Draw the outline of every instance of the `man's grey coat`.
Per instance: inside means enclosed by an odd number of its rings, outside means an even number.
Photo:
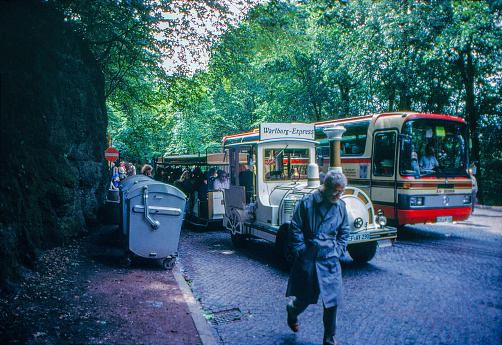
[[[334,204],[323,200],[321,192],[317,190],[302,199],[295,209],[293,218],[290,225],[289,238],[289,243],[296,257],[293,264],[288,284],[286,296],[294,296],[310,304],[316,304],[320,294],[326,308],[338,305],[342,297],[342,277],[339,259],[346,249],[349,237],[350,230],[345,202],[340,199]]]

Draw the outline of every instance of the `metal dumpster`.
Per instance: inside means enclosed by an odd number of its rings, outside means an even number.
[[[131,187],[140,182],[147,181],[154,181],[149,177],[140,173],[139,175],[134,175],[126,178],[120,181],[118,186],[119,190],[120,214],[119,229],[125,236],[126,232],[127,214],[128,213],[126,208],[127,206],[124,201],[124,195]]]
[[[149,179],[131,185],[127,190],[123,191],[123,208],[125,212],[125,221],[123,225],[126,237],[127,249],[121,263],[122,267],[128,267],[134,255],[161,261],[164,268],[169,269],[174,266],[178,248],[179,238],[184,217],[186,198],[183,192],[173,186]]]

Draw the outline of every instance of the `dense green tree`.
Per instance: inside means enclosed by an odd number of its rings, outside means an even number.
[[[165,150],[171,139],[167,133],[186,117],[176,117],[160,98],[168,98],[169,86],[173,79],[173,75],[183,75],[190,71],[189,65],[198,61],[223,30],[235,22],[236,14],[232,12],[237,8],[246,9],[253,1],[174,0],[130,0],[126,1],[78,0],[49,0],[63,12],[66,20],[72,23],[88,45],[101,66],[105,79],[105,89],[108,109],[112,110],[110,125],[121,125],[117,127],[110,126],[114,144],[119,148],[124,158],[138,162]],[[171,71],[166,71],[163,65],[167,58],[174,63]]]

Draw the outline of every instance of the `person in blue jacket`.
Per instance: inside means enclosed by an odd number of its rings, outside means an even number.
[[[112,184],[112,188],[114,189],[118,189],[118,185],[120,181],[120,177],[118,172],[118,168],[116,167],[113,168]]]

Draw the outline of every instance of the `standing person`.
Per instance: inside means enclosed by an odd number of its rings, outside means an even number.
[[[337,344],[335,340],[337,307],[342,297],[342,275],[339,260],[344,253],[348,244],[350,230],[345,202],[339,199],[344,193],[347,182],[346,178],[341,172],[327,171],[323,185],[317,190],[303,198],[296,208],[289,229],[289,245],[295,256],[287,288],[286,296],[295,296],[295,299],[287,304],[287,323],[293,332],[298,332],[299,327],[298,316],[311,304],[316,304],[320,296],[323,302],[323,320],[324,328],[323,345],[330,345]]]
[[[147,164],[146,164],[142,166],[141,172],[142,174],[148,176],[148,177],[152,177],[152,173],[153,167],[151,165]]]
[[[477,202],[477,198],[476,196],[478,189],[477,182],[472,168],[470,168],[469,171],[472,183],[472,198],[471,196],[472,209],[471,213],[474,214],[474,210]]]
[[[135,166],[131,163],[128,163],[128,167],[127,174],[128,176],[132,176],[136,175],[136,170]]]
[[[119,163],[118,172],[120,180],[125,179],[127,177],[126,172],[125,162],[123,161]]]
[[[111,189],[118,189],[118,184],[120,181],[119,172],[118,174],[118,169],[117,167],[113,167],[113,173],[112,180]]]
[[[218,170],[218,176],[214,181],[213,186],[213,190],[216,191],[222,191],[230,188],[230,183],[227,177],[228,177],[227,173],[226,172],[222,170]]]

